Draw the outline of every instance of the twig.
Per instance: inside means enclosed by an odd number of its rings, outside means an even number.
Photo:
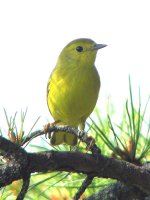
[[[47,133],[57,132],[61,131],[66,132],[72,134],[76,136],[82,141],[83,141],[83,137],[81,136],[85,135],[89,134],[88,133],[84,131],[81,131],[76,128],[70,127],[66,125],[58,125],[60,126],[53,124],[55,125],[50,126],[47,131],[49,132]],[[24,140],[22,144],[24,144],[31,140],[32,139],[38,137],[38,136],[46,134],[46,133],[44,129],[42,130],[38,130],[34,132],[31,133],[30,136],[25,137]]]
[[[91,184],[93,179],[95,175],[87,175],[87,176],[83,182],[81,186],[75,195],[74,200],[78,200],[82,194],[83,194],[87,187]]]
[[[27,176],[23,178],[23,183],[22,188],[19,194],[20,195],[18,195],[16,200],[23,200],[27,192],[29,186],[30,180],[30,175]]]

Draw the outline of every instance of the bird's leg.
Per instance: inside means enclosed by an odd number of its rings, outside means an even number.
[[[44,125],[44,129],[46,140],[47,138],[47,134],[49,139],[51,138],[51,133],[48,132],[49,128],[59,123],[60,121],[61,120],[57,120],[51,123],[47,123],[49,124]]]

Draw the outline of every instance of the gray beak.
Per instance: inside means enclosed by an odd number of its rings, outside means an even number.
[[[97,50],[103,48],[107,46],[106,44],[96,44],[93,48],[93,50]]]

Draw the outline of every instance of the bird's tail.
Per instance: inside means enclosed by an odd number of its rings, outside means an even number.
[[[70,133],[62,132],[53,132],[51,136],[51,137],[50,141],[51,145],[56,146],[54,145],[59,145],[65,143],[71,146],[75,146],[77,143],[77,137],[74,135]]]

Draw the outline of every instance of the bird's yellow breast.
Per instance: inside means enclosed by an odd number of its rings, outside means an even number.
[[[100,82],[99,76],[95,66],[90,67],[86,67],[82,68],[76,67],[71,68],[70,66],[66,67],[56,67],[52,73],[48,85],[47,101],[49,109],[52,115],[55,120],[59,120],[68,125],[73,125],[77,126],[78,125],[83,121],[85,121],[88,116],[90,115],[94,108],[98,97]]]

